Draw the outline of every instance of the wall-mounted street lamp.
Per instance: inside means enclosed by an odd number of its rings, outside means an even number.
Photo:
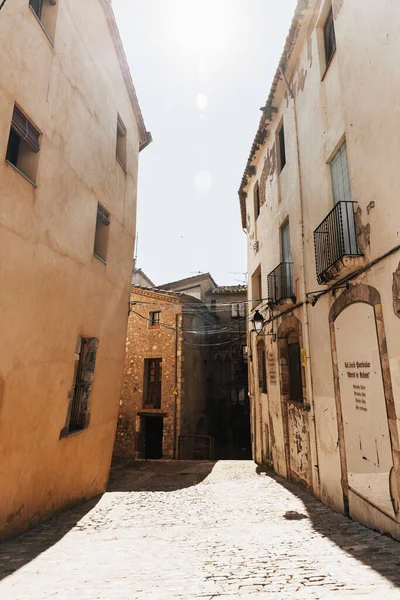
[[[262,331],[264,327],[265,323],[265,321],[261,313],[257,310],[256,310],[251,321],[253,324],[254,330],[259,336]]]

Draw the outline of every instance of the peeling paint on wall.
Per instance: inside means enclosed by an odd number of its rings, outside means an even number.
[[[362,209],[358,206],[355,214],[356,230],[360,253],[364,254],[370,245],[370,235],[371,231],[370,224],[363,225],[362,218]]]
[[[399,266],[393,274],[393,283],[392,287],[393,303],[393,307],[394,313],[400,320],[400,262]]]
[[[266,200],[266,185],[269,173],[269,166],[267,162],[267,160],[265,160],[263,169],[260,180],[260,187],[259,185],[260,193],[260,205],[262,206],[265,204]]]

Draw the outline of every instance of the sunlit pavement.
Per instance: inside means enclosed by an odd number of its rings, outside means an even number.
[[[400,598],[400,545],[326,508],[295,486],[285,484],[263,473],[258,474],[252,462],[225,462],[216,463],[170,462],[151,462],[120,466],[114,469],[108,493],[98,500],[69,511],[23,536],[0,546],[0,600],[52,599],[97,600],[153,600],[268,599],[371,598],[375,599]]]

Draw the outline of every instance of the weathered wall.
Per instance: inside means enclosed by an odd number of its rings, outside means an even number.
[[[311,0],[297,37],[297,46],[284,67],[291,93],[281,77],[274,100],[278,113],[272,114],[265,143],[255,156],[255,174],[247,185],[246,218],[249,236],[248,257],[250,276],[261,263],[263,279],[263,298],[267,298],[266,277],[279,262],[279,229],[289,216],[295,294],[298,302],[305,302],[307,293],[325,289],[316,282],[313,232],[334,206],[329,162],[346,139],[353,201],[356,202],[358,242],[364,256],[360,263],[364,266],[399,245],[399,232],[393,217],[397,212],[397,201],[393,190],[399,186],[399,140],[390,134],[397,127],[398,113],[391,92],[399,87],[396,40],[400,14],[392,0],[376,3],[371,0],[337,0],[333,1],[337,50],[325,72],[322,28],[330,3]],[[320,297],[315,307],[303,306],[293,310],[293,314],[308,328],[309,344],[303,341],[309,359],[306,371],[311,413],[308,426],[312,439],[314,418],[317,443],[311,445],[319,466],[319,478],[314,471],[314,491],[323,501],[339,510],[345,510],[349,504],[351,516],[399,538],[399,525],[380,512],[379,501],[364,499],[369,494],[347,490],[348,463],[339,408],[352,400],[335,379],[335,365],[329,319],[331,307],[344,291],[340,289]],[[392,277],[399,265],[400,255],[395,253],[351,281],[356,286],[367,285],[376,290],[381,300],[376,326],[381,350],[377,364],[369,338],[371,330],[366,321],[357,328],[348,326],[340,334],[341,351],[339,370],[343,367],[343,349],[357,361],[362,347],[372,355],[364,361],[382,366],[383,388],[379,394],[380,414],[389,426],[394,474],[390,475],[391,492],[395,502],[399,487],[397,416],[400,410],[400,343],[398,313],[398,276]],[[267,365],[269,386],[265,423],[269,419],[277,425],[269,429],[273,466],[279,472],[283,467],[285,433],[278,425],[284,418],[277,408],[282,403],[276,386],[270,383],[271,365]],[[275,134],[284,115],[287,163],[281,174],[277,173]],[[266,182],[261,195],[265,199],[258,221],[254,221],[253,188],[256,180]],[[356,436],[362,424],[358,415],[351,428]],[[295,452],[292,441],[285,454]],[[253,244],[259,240],[259,251],[255,253]],[[265,342],[272,348],[275,344],[269,339]]]
[[[193,335],[189,332],[204,327],[204,319],[209,319],[208,311],[202,302],[192,301],[200,306],[200,311],[195,310],[188,296],[184,299],[178,294],[143,289],[132,287],[131,299],[132,311],[129,318],[126,342],[126,354],[117,431],[114,452],[115,457],[136,458],[144,458],[140,418],[148,416],[163,417],[163,457],[168,458],[178,458],[179,435],[194,435],[200,419],[205,415],[206,397],[206,376],[207,366],[203,361],[208,359],[208,350],[201,345],[205,343],[203,335]],[[144,407],[145,361],[149,358],[162,358],[161,408],[157,409]],[[160,311],[160,327],[150,326],[149,320],[151,311]]]
[[[134,114],[101,1],[66,0],[57,4],[57,23],[53,48],[25,0],[15,0],[7,3],[1,13],[0,34],[2,49],[0,56],[0,286],[3,291],[0,300],[0,379],[3,392],[0,405],[0,442],[1,476],[0,534],[10,534],[33,524],[53,511],[104,491],[107,481],[117,418],[135,230],[137,167],[139,136]],[[76,341],[79,334],[96,337],[100,340],[90,408],[91,419],[89,428],[71,437],[59,440],[60,432],[65,423],[74,366]],[[15,101],[42,132],[36,188],[4,161]],[[98,200],[112,213],[107,266],[92,256]],[[121,114],[128,131],[128,151],[127,174],[123,172],[115,157],[117,111]]]
[[[126,341],[126,352],[117,431],[114,452],[114,456],[134,458],[142,455],[139,447],[140,413],[164,415],[163,456],[173,458],[174,454],[174,431],[175,403],[181,404],[181,395],[176,396],[177,384],[181,378],[180,373],[180,365],[176,364],[176,356],[180,363],[181,355],[180,341],[177,349],[176,344],[176,325],[181,323],[182,306],[171,295],[154,293],[149,290],[136,290],[132,287],[131,302],[147,303],[145,304],[133,304],[131,313],[129,317]],[[162,358],[162,400],[160,409],[144,409],[145,358]],[[152,327],[148,321],[150,311],[161,311],[160,320],[164,326]]]

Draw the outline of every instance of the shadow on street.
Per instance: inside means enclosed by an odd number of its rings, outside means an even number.
[[[287,513],[281,516],[288,520],[307,518],[311,520],[314,530],[323,536],[329,539],[349,555],[365,565],[369,566],[395,585],[400,588],[400,544],[391,538],[369,530],[359,523],[339,513],[335,513],[332,509],[328,508],[307,492],[296,485],[277,476],[271,471],[259,465],[256,470],[258,475],[264,474],[274,480],[296,497],[300,499],[304,505],[304,515],[300,513]],[[371,534],[366,542],[366,531]],[[398,567],[396,575],[394,567]]]
[[[26,565],[58,542],[72,529],[76,526],[79,521],[97,505],[102,496],[100,496],[59,514],[17,537],[0,544],[0,581]]]
[[[108,488],[108,492],[172,492],[197,485],[207,478],[215,466],[216,462],[204,461],[168,461],[168,470],[165,469],[165,461],[149,461],[126,462],[114,465],[111,471]]]
[[[125,462],[116,462],[111,470],[108,488],[107,492],[126,492],[155,491],[171,492],[196,485],[205,479],[211,472],[216,462],[188,462],[184,461],[169,463],[167,473],[165,471],[165,461]],[[82,518],[95,508],[102,496],[98,497],[59,514],[17,537],[0,544],[0,581],[18,570],[57,543],[77,525]]]

